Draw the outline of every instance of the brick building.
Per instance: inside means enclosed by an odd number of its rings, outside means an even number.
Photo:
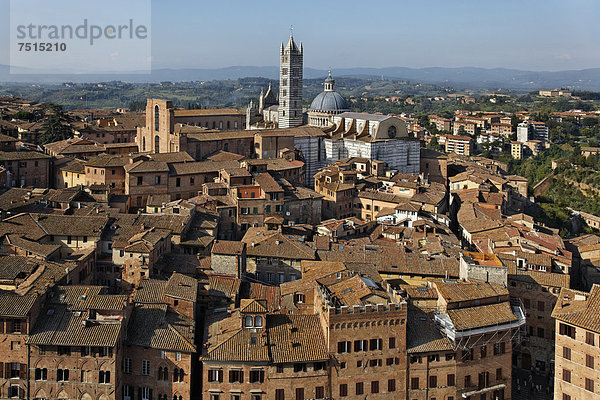
[[[9,187],[42,187],[46,188],[50,186],[51,179],[50,172],[50,156],[42,153],[31,151],[0,151],[0,166],[6,170],[6,185]]]
[[[556,341],[555,348],[554,398],[566,400],[589,399],[597,397],[599,390],[600,375],[596,367],[597,362],[600,358],[599,346],[600,342],[600,326],[598,318],[598,303],[600,299],[600,286],[594,284],[590,292],[581,292],[569,289],[563,289],[552,314],[555,320]]]

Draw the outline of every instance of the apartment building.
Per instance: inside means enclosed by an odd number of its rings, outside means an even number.
[[[445,141],[445,149],[446,153],[455,153],[459,155],[468,156],[472,155],[474,150],[474,142],[472,138],[468,136],[448,135],[444,135]]]

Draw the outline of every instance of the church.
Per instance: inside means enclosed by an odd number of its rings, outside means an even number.
[[[323,91],[315,97],[307,110],[303,110],[303,44],[297,45],[292,34],[286,45],[280,44],[280,81],[278,93],[269,85],[265,93],[262,89],[257,106],[251,101],[245,113],[227,109],[215,110],[177,110],[170,101],[148,98],[146,110],[146,126],[138,129],[136,140],[141,152],[156,153],[184,151],[197,160],[202,160],[217,151],[229,151],[251,158],[278,157],[282,151],[295,150],[305,165],[306,185],[312,185],[314,174],[320,169],[341,159],[352,157],[371,158],[385,162],[389,169],[403,173],[418,174],[420,167],[420,145],[418,140],[409,137],[405,122],[393,116],[352,112],[344,97],[335,90],[335,82],[330,71],[324,82]],[[267,153],[260,144],[265,141],[265,137],[279,138]],[[203,113],[211,113],[210,118],[219,118],[211,123]]]

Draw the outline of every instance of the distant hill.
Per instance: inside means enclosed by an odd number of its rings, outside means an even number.
[[[472,67],[449,68],[441,67],[419,68],[394,67],[384,68],[341,68],[334,71],[335,77],[355,77],[381,79],[397,79],[428,83],[432,83],[460,88],[507,88],[529,90],[544,88],[566,88],[596,91],[600,90],[600,68],[551,72],[545,71],[529,71],[500,68],[491,69]],[[135,83],[147,83],[167,81],[204,81],[234,79],[246,77],[263,77],[273,79],[278,78],[278,67],[274,66],[259,67],[243,66],[209,69],[199,68],[177,69],[154,69],[151,74],[111,74],[77,75],[73,74],[53,75],[34,74],[30,75],[10,75],[8,66],[0,65],[0,83],[23,83],[100,82],[117,80]],[[303,74],[307,79],[325,77],[328,71],[306,67]]]

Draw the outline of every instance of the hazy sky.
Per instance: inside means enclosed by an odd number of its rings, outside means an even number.
[[[419,67],[438,66],[447,67],[474,66],[491,68],[500,67],[536,70],[556,70],[600,67],[600,1],[590,0],[428,0],[409,1],[399,0],[382,1],[348,0],[325,1],[307,0],[252,1],[154,0],[152,4],[152,55],[154,68],[219,67],[236,65],[253,66],[278,65],[278,44],[288,38],[290,25],[294,26],[294,37],[305,44],[305,66],[318,68],[335,67],[377,67],[396,66]],[[0,0],[0,64],[8,64],[8,0]],[[102,0],[82,0],[101,7]]]

